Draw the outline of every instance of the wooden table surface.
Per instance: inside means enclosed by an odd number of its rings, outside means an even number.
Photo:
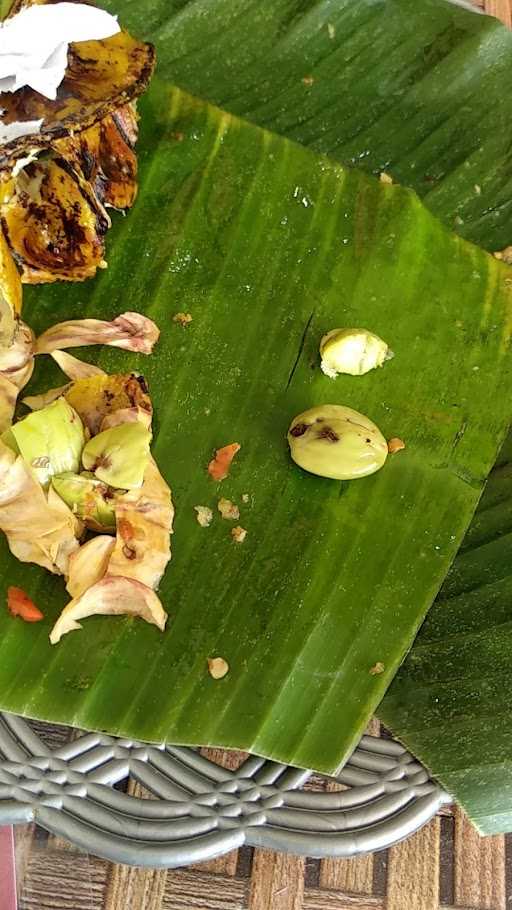
[[[16,828],[16,846],[19,910],[382,910],[449,910],[512,910],[512,837],[479,838],[460,811],[448,809],[412,838],[388,851],[355,860],[313,860],[245,848],[211,862],[174,871],[150,871],[115,865],[77,851],[65,842],[32,825]],[[473,0],[477,4],[512,28],[512,0]],[[216,760],[229,765],[234,757],[216,752]],[[326,786],[318,781],[313,786]]]
[[[327,860],[319,862],[246,848],[207,864],[171,871],[148,871],[113,865],[72,849],[66,843],[33,828],[17,829],[17,849],[20,910],[146,910],[381,910],[433,910],[455,908],[506,910],[510,907],[512,863],[508,862],[507,845],[503,837],[480,839],[460,813],[437,818],[413,838],[386,852],[351,861]]]

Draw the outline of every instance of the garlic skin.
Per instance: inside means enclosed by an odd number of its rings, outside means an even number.
[[[322,405],[311,409],[299,415],[293,420],[288,432],[288,441],[292,459],[299,466],[310,473],[327,478],[341,480],[352,480],[373,474],[383,466],[388,455],[388,445],[383,435],[377,427],[369,418],[346,406],[332,405]]]
[[[335,378],[342,373],[357,376],[363,375],[378,367],[382,367],[385,361],[394,357],[386,342],[378,336],[373,333],[361,328],[350,328],[342,329],[338,328],[332,330],[322,337],[320,344],[321,368],[324,373],[331,378]]]

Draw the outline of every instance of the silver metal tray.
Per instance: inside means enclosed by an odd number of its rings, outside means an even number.
[[[0,714],[0,825],[26,823],[33,820],[46,829],[103,858],[132,865],[171,868],[207,860],[246,844],[317,857],[347,857],[386,848],[421,828],[450,799],[401,745],[390,739],[365,736],[336,780],[344,788],[331,792],[304,789],[311,773],[250,755],[236,771],[225,770],[192,749],[162,745],[155,746],[94,733],[82,734],[52,750],[30,723],[14,715]],[[153,799],[134,797],[113,787],[130,778],[139,782]]]

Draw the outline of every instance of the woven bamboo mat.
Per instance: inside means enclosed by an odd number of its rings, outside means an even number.
[[[16,829],[19,910],[441,910],[512,910],[512,837],[479,838],[460,810],[447,809],[411,839],[387,851],[355,860],[313,860],[245,848],[208,863],[172,871],[150,871],[114,865],[78,851],[65,842],[32,825]],[[477,4],[512,28],[512,0],[473,0]],[[209,752],[210,757],[229,766],[234,756]],[[326,786],[319,781],[312,781],[312,787]]]

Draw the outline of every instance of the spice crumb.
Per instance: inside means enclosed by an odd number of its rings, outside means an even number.
[[[394,437],[388,441],[388,451],[390,454],[394,454],[397,452],[406,448],[404,441],[398,437]]]
[[[7,592],[7,607],[12,616],[20,618],[29,623],[40,621],[45,618],[43,614],[23,589],[13,586],[9,586]]]
[[[248,493],[244,493],[242,496],[242,500],[244,504],[245,504],[249,503],[250,499],[250,495]]]
[[[213,479],[220,482],[228,476],[232,460],[241,448],[240,443],[231,443],[215,451],[215,456],[210,462],[208,466],[208,472]]]
[[[178,142],[182,142],[183,141],[185,137],[183,132],[179,131],[172,131],[170,135],[172,139],[173,139]]]
[[[225,498],[221,498],[218,502],[218,509],[223,519],[231,520],[235,520],[239,519],[240,515],[239,509],[237,505],[230,500]]]
[[[385,668],[384,664],[381,662],[377,662],[374,666],[370,668],[370,675],[379,675],[383,673]]]
[[[196,518],[199,525],[204,528],[209,527],[213,519],[213,511],[208,507],[198,505],[193,508],[197,512]]]
[[[333,40],[335,37],[336,32],[335,27],[332,23],[327,23],[327,27],[328,33],[330,39]]]
[[[503,261],[507,264],[512,264],[512,246],[506,246],[503,250],[494,252],[494,257],[499,260]]]
[[[247,530],[239,526],[235,526],[231,531],[231,535],[235,543],[243,543],[247,535]]]
[[[314,83],[314,77],[311,75],[307,75],[302,78],[302,82],[305,86],[309,87],[313,85]]]
[[[379,179],[381,183],[390,185],[393,184],[393,179],[391,175],[385,172],[381,172],[379,176]]]
[[[229,666],[227,662],[222,658],[208,658],[208,670],[212,678],[216,680],[221,679],[226,676],[229,671]]]
[[[192,317],[190,313],[178,312],[173,317],[173,322],[179,324],[184,327],[188,325],[192,322]]]

